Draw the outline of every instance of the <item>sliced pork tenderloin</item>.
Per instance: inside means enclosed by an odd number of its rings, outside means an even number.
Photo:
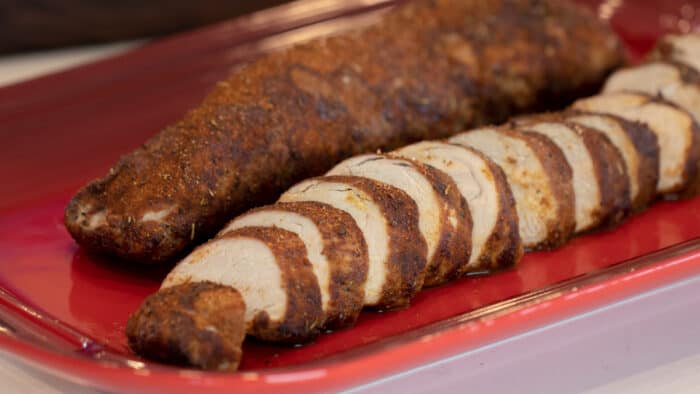
[[[658,95],[692,114],[696,121],[700,120],[700,79],[698,72],[686,66],[676,63],[658,61],[643,64],[619,70],[612,74],[606,82],[603,93],[626,92],[639,92],[648,94],[653,96]]]
[[[523,254],[523,248],[518,229],[518,218],[511,190],[501,169],[484,155],[472,149],[441,142],[421,142],[396,150],[393,154],[415,160],[434,167],[448,175],[453,181],[468,204],[472,219],[472,249],[469,261],[461,272],[491,271],[513,266]]]
[[[573,109],[582,111],[617,115],[627,120],[640,122],[648,126],[656,135],[659,148],[659,177],[657,185],[657,193],[674,197],[678,195],[685,196],[691,194],[697,184],[698,164],[700,160],[700,129],[690,113],[662,99],[640,93],[610,93],[579,100],[573,104]]]
[[[454,136],[449,141],[454,144],[471,147],[480,151],[500,166],[505,174],[514,197],[519,218],[519,232],[525,247],[529,249],[550,248],[559,246],[568,240],[574,229],[574,195],[571,170],[562,152],[549,140],[540,136],[506,129],[482,128]]]
[[[696,34],[665,35],[658,40],[656,47],[650,55],[651,59],[671,61],[680,63],[700,72],[700,34]]]
[[[547,114],[528,118],[521,118],[511,124],[522,131],[539,134],[548,138],[561,150],[572,171],[572,176],[575,205],[575,233],[581,233],[605,224],[617,223],[631,211],[628,176],[622,156],[606,136],[587,127],[563,121],[560,114]]]
[[[326,175],[349,175],[373,179],[403,190],[416,202],[419,214],[419,227],[427,245],[427,262],[424,286],[440,285],[459,275],[459,268],[468,262],[471,251],[471,218],[466,201],[459,192],[453,181],[444,173],[434,168],[409,159],[384,155],[368,154],[354,157],[338,164]]]
[[[351,215],[362,232],[368,248],[368,271],[364,289],[364,305],[385,309],[397,308],[406,306],[414,295],[422,288],[427,260],[427,247],[419,228],[418,219],[418,209],[415,201],[402,190],[386,184],[366,178],[347,176],[328,176],[306,180],[296,185],[280,196],[280,202],[314,201],[326,203]]]
[[[625,163],[629,184],[631,207],[633,211],[639,211],[647,207],[656,198],[656,187],[659,175],[659,150],[656,135],[645,125],[638,122],[631,122],[616,116],[603,114],[581,113],[569,113],[565,115],[566,121],[587,127],[592,130],[606,135],[612,144],[618,149]]]
[[[268,341],[295,343],[308,341],[316,337],[324,322],[320,290],[303,242],[296,234],[280,228],[246,227],[226,233],[200,246],[183,260],[171,271],[162,284],[162,289],[190,283],[211,282],[231,287],[239,292],[245,304],[244,320],[247,334]]]
[[[581,137],[584,144],[592,159],[600,193],[600,207],[597,213],[593,212],[593,224],[587,229],[590,230],[598,226],[608,227],[618,224],[632,213],[632,204],[629,177],[626,164],[622,154],[606,135],[587,126],[576,123],[561,122],[568,126]]]
[[[348,213],[319,202],[296,202],[292,203],[281,203],[252,210],[230,222],[220,233],[220,236],[234,230],[247,227],[278,227],[294,233],[301,239],[307,249],[307,256],[312,266],[320,288],[322,305],[325,316],[325,328],[334,329],[348,326],[354,323],[364,304],[364,285],[367,279],[368,261],[367,245],[361,231],[352,217]]]

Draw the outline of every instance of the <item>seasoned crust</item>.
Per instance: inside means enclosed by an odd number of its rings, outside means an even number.
[[[407,158],[400,158],[411,162],[429,181],[442,202],[441,216],[440,220],[443,226],[439,242],[435,253],[425,272],[424,286],[436,286],[463,275],[464,269],[468,264],[472,247],[472,219],[466,199],[462,196],[453,180],[445,173],[429,165]],[[389,154],[390,157],[399,157]]]
[[[147,298],[128,320],[126,331],[129,347],[136,353],[149,358],[175,364],[190,366],[208,370],[235,371],[238,367],[242,355],[241,345],[245,335],[245,323],[244,319],[245,305],[241,295],[233,288],[208,282],[187,283],[158,291]]]
[[[696,71],[700,72],[700,63],[697,59],[698,47],[698,37],[697,33],[677,35],[669,34],[663,36],[658,39],[654,48],[648,55],[649,62],[658,61],[663,61],[677,64],[688,70]]]
[[[631,211],[631,206],[629,184],[626,166],[620,152],[612,143],[607,136],[587,127],[578,124],[566,122],[566,124],[581,135],[584,143],[593,160],[594,169],[600,190],[600,209],[595,216],[594,220],[589,229],[602,225],[609,226],[617,224],[627,217]]]
[[[398,308],[407,306],[414,295],[422,289],[427,261],[427,246],[418,226],[418,209],[415,202],[406,193],[399,189],[371,179],[351,176],[326,176],[318,179],[323,181],[347,184],[361,190],[371,197],[381,210],[386,220],[389,240],[387,263],[387,273],[380,299],[375,306],[384,309]]]
[[[322,310],[320,290],[310,262],[308,261],[304,244],[296,234],[280,228],[254,227],[247,227],[227,232],[216,239],[221,239],[241,237],[253,238],[264,242],[276,258],[287,300],[284,316],[280,321],[272,321],[264,310],[254,316],[251,326],[248,329],[248,333],[262,340],[294,344],[311,340],[317,336],[324,322],[324,315]]]
[[[519,256],[518,251],[522,249],[518,230],[513,233],[512,220],[517,227],[518,219],[512,203],[509,199],[511,195],[511,190],[500,174],[500,168],[485,156],[472,149],[442,141],[424,141],[398,149],[393,154],[418,160],[442,171],[451,178],[466,201],[472,215],[472,248],[469,259],[458,271],[462,273],[484,271],[516,264],[509,258]],[[513,246],[513,254],[505,246],[506,242]],[[471,209],[472,204],[480,209],[475,211]]]
[[[674,190],[672,190],[665,194],[664,197],[670,199],[691,197],[695,195],[698,190],[700,171],[700,128],[697,122],[690,112],[682,108],[677,105],[659,97],[653,97],[649,102],[657,103],[671,107],[680,112],[690,121],[690,127],[691,141],[684,153],[686,158],[684,165],[682,177],[684,181]]]
[[[114,170],[110,175],[90,183],[73,196],[66,207],[64,219],[64,225],[73,238],[83,247],[94,252],[110,254],[144,264],[158,263],[179,257],[184,251],[182,247],[183,240],[187,238],[184,224],[166,223],[159,223],[154,221],[142,222],[137,222],[133,213],[121,215],[111,215],[106,211],[108,207],[113,206],[113,201],[120,197],[110,197],[107,187],[118,171]],[[91,228],[91,222],[100,215],[104,215],[104,224],[97,229]],[[128,162],[127,155],[114,168],[123,167],[122,162]],[[196,239],[200,241],[200,234],[196,234]]]
[[[294,212],[309,218],[317,225],[322,235],[324,243],[322,252],[328,260],[330,271],[330,286],[331,294],[329,310],[326,315],[325,328],[332,329],[350,326],[355,322],[363,306],[364,284],[366,280],[368,267],[368,255],[366,243],[361,231],[351,216],[343,211],[323,203],[310,201],[300,202],[276,203],[272,208]]]
[[[325,175],[348,175],[367,178],[399,188],[417,203],[419,219],[419,227],[428,247],[428,261],[425,270],[424,286],[435,286],[445,282],[458,273],[459,266],[468,262],[471,251],[471,217],[467,204],[456,185],[447,174],[417,161],[394,154],[367,154],[356,156],[339,164]]]
[[[484,245],[478,265],[463,272],[464,273],[475,271],[496,271],[515,266],[525,252],[519,232],[519,221],[513,196],[505,175],[500,167],[482,153],[472,148],[459,145],[454,145],[470,151],[483,159],[487,165],[497,187],[497,193],[500,197],[499,202],[499,211],[500,215],[493,232]]]
[[[637,174],[638,188],[636,197],[631,202],[631,207],[633,212],[638,212],[644,209],[656,199],[656,187],[658,183],[659,173],[659,147],[656,135],[643,123],[626,120],[616,115],[604,114],[573,110],[567,110],[564,114],[565,119],[569,120],[577,116],[587,116],[591,115],[613,121],[620,126],[634,146],[638,159],[638,167]]]
[[[692,141],[688,149],[686,165],[684,173],[687,180],[686,186],[675,195],[674,194],[663,196],[668,199],[683,198],[688,198],[696,196],[700,193],[700,125],[696,119],[691,116],[693,120],[692,125]],[[683,110],[686,114],[691,115],[688,111]],[[676,106],[678,109],[682,110],[681,108]]]
[[[569,240],[575,230],[575,198],[572,180],[572,170],[561,149],[548,138],[538,133],[523,131],[528,128],[521,125],[522,121],[512,121],[498,131],[512,137],[522,139],[534,151],[548,176],[549,187],[557,204],[556,208],[557,214],[545,224],[548,230],[545,240],[532,249],[551,249],[559,247]]]
[[[659,97],[641,93],[614,92],[582,99],[573,104],[573,109],[595,113],[609,113],[617,115],[629,120],[637,120],[648,126],[657,137],[660,159],[659,182],[657,186],[657,193],[669,198],[674,198],[684,193],[695,179],[698,148],[694,143],[697,138],[697,125],[690,113]]]
[[[613,118],[620,123],[631,138],[640,156],[639,171],[638,175],[639,183],[639,189],[636,200],[632,202],[632,206],[635,212],[645,208],[656,199],[656,186],[658,183],[660,164],[659,147],[656,135],[645,125],[639,122],[632,122],[613,115],[603,115]]]
[[[65,226],[76,241],[88,249],[144,263],[155,263],[174,259],[214,234],[229,218],[255,205],[269,202],[296,180],[321,173],[340,159],[359,152],[393,147],[420,139],[446,136],[472,125],[503,120],[512,113],[545,105],[558,105],[567,98],[590,90],[623,59],[620,45],[609,30],[590,13],[568,3],[552,0],[522,0],[466,1],[442,0],[433,2],[417,1],[388,13],[380,24],[364,30],[315,41],[261,58],[220,82],[198,106],[133,152],[121,158],[106,176],[82,188],[66,207]]]
[[[631,208],[629,180],[626,166],[621,153],[612,143],[608,137],[597,130],[578,123],[568,121],[566,112],[558,112],[524,116],[513,121],[525,130],[528,124],[540,122],[558,123],[574,131],[580,136],[591,159],[600,197],[600,203],[597,209],[590,215],[592,220],[587,227],[575,231],[580,233],[599,226],[603,224],[612,225],[617,223],[630,214]]]

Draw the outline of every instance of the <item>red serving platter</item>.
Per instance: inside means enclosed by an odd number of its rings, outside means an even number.
[[[313,0],[298,2],[184,34],[159,40],[119,56],[9,87],[0,88],[0,316],[0,349],[59,376],[107,390],[188,392],[204,388],[220,391],[325,391],[347,388],[423,365],[692,276],[700,274],[700,198],[659,203],[615,229],[579,237],[557,251],[529,253],[516,269],[487,276],[470,277],[420,293],[409,308],[390,312],[364,312],[355,327],[321,336],[314,343],[300,347],[278,347],[247,340],[239,374],[202,372],[171,367],[138,358],[129,352],[123,332],[126,320],[144,298],[155,290],[170,267],[143,268],[85,253],[72,240],[62,226],[62,211],[72,192],[92,178],[99,176],[118,158],[198,103],[212,84],[237,65],[258,55],[299,41],[370,22],[392,2],[380,0],[335,1]],[[693,30],[700,18],[700,1],[588,1],[581,1],[607,19],[627,45],[632,59],[639,59],[663,32]]]

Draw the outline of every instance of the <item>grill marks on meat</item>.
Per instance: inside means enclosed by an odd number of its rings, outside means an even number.
[[[623,59],[619,44],[612,33],[589,12],[561,0],[438,0],[412,2],[388,12],[380,23],[366,29],[317,40],[267,56],[239,70],[217,85],[199,106],[115,164],[108,174],[81,189],[66,207],[65,224],[72,236],[85,248],[139,262],[155,263],[174,259],[217,232],[229,218],[257,204],[273,201],[283,190],[304,177],[321,174],[342,159],[361,152],[392,148],[421,139],[445,137],[472,125],[501,121],[515,112],[556,105],[592,89]]]
[[[533,134],[520,132],[508,129],[484,128],[460,134],[449,139],[451,143],[470,147],[481,152],[495,162],[504,172],[515,201],[519,226],[519,233],[525,248],[532,249],[555,247],[567,241],[574,230],[574,194],[570,167],[561,151],[549,139]]]

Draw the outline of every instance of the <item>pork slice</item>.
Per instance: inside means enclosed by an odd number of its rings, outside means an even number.
[[[574,222],[574,202],[570,168],[560,150],[550,142],[545,139],[512,130],[489,128],[482,128],[457,135],[448,140],[452,143],[471,147],[483,153],[500,166],[505,174],[514,197],[519,220],[519,232],[525,247],[531,249],[559,246],[569,238],[573,230]]]
[[[580,100],[573,104],[574,109],[583,111],[616,115],[628,120],[641,122],[647,125],[656,136],[659,148],[659,177],[657,185],[657,193],[666,194],[685,194],[687,190],[697,183],[698,163],[700,159],[700,131],[691,114],[664,100],[640,93],[609,93]]]
[[[445,173],[452,179],[468,204],[472,219],[472,249],[469,261],[462,271],[469,272],[498,269],[514,265],[523,254],[522,244],[518,231],[518,219],[512,194],[505,177],[500,168],[485,156],[474,150],[467,148],[442,142],[430,142],[426,141],[404,147],[392,153],[400,156],[410,158],[432,166]]]
[[[603,93],[624,92],[624,91],[645,93],[653,96],[658,95],[692,114],[696,121],[700,120],[700,84],[698,84],[698,72],[688,70],[681,65],[667,62],[652,62],[619,70],[610,76],[606,82]]]
[[[303,181],[290,189],[280,197],[280,202],[313,201],[325,203],[343,211],[352,216],[362,233],[368,248],[368,271],[364,289],[364,305],[385,309],[407,306],[410,300],[422,287],[427,259],[427,246],[420,232],[418,222],[418,209],[415,202],[402,190],[370,179],[350,176],[327,176]]]
[[[307,256],[312,266],[320,288],[322,306],[325,316],[325,327],[331,329],[346,327],[354,323],[364,304],[364,285],[367,278],[368,262],[367,245],[361,231],[351,216],[345,212],[326,204],[311,201],[307,202],[281,203],[252,210],[230,222],[219,234],[222,235],[234,230],[247,227],[278,227],[294,233],[303,241],[307,251]]]
[[[423,164],[404,158],[373,154],[367,154],[354,157],[338,164],[327,175],[349,175],[373,179],[403,190],[416,202],[419,214],[419,227],[427,245],[427,263],[424,286],[432,286],[444,283],[457,275],[459,268],[468,262],[471,249],[471,218],[467,204],[450,178],[445,174]]]
[[[656,59],[679,62],[700,72],[700,34],[696,34],[665,35],[659,40],[656,47],[651,55],[651,59]]]
[[[594,167],[594,173],[598,182],[600,194],[600,206],[597,212],[593,212],[591,224],[587,230],[600,226],[610,227],[619,223],[631,214],[632,208],[629,177],[623,156],[620,152],[606,135],[584,125],[565,122],[575,133],[579,135],[591,157]]]
[[[629,183],[624,162],[620,154],[607,137],[595,132],[584,126],[567,123],[558,119],[560,115],[556,115],[551,119],[546,121],[524,122],[518,127],[522,130],[540,134],[550,139],[563,153],[572,171],[572,177],[575,200],[575,232],[579,233],[590,230],[604,223],[613,223],[622,219],[630,211]]]
[[[303,242],[296,234],[280,228],[247,227],[229,232],[199,247],[178,264],[164,280],[161,290],[188,283],[211,282],[231,287],[239,292],[245,304],[244,320],[247,333],[263,340],[292,343],[304,342],[313,339],[318,333],[323,324],[323,315],[320,290]]]
[[[604,134],[619,151],[624,161],[628,176],[632,211],[640,211],[649,205],[655,197],[659,173],[659,150],[656,135],[646,126],[638,122],[630,122],[614,115],[578,113],[567,115],[565,119],[569,122],[587,127],[594,131]]]

